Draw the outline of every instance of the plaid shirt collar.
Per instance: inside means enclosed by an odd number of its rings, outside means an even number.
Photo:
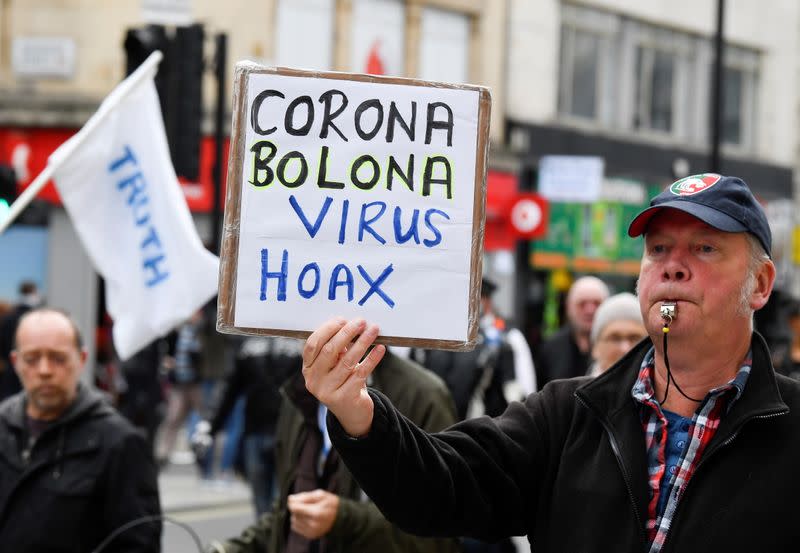
[[[655,351],[652,346],[645,355],[641,365],[638,377],[632,389],[632,397],[641,404],[658,403],[655,396],[652,374],[655,364]],[[747,353],[737,374],[731,381],[708,392],[708,396],[717,397],[730,390],[735,391],[728,402],[728,411],[742,394],[749,376],[752,364],[752,349]]]
[[[639,404],[647,451],[650,500],[648,507],[647,533],[649,541],[649,553],[659,553],[667,536],[678,503],[707,446],[718,429],[723,412],[727,413],[742,393],[749,377],[752,364],[752,350],[748,351],[735,377],[727,383],[709,391],[693,415],[688,432],[689,439],[674,474],[667,474],[666,466],[667,420],[655,395],[652,377],[655,365],[655,352],[652,346],[643,359],[638,377],[631,391],[632,396]],[[659,497],[662,490],[668,495],[663,512],[658,512]]]

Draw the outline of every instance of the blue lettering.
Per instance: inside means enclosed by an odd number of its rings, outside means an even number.
[[[339,231],[338,244],[344,244],[345,236],[346,225],[349,207],[349,200],[343,200],[342,213],[341,223]]]
[[[386,209],[386,203],[381,201],[367,203],[362,205],[361,214],[359,223],[358,240],[363,242],[364,233],[365,231],[370,233],[380,244],[385,244],[386,240],[377,233],[370,225],[382,216]],[[378,206],[379,210],[376,215],[368,219],[366,217],[367,210],[374,206]]]
[[[122,157],[112,162],[109,166],[108,171],[110,172],[114,172],[124,165],[128,163],[133,163],[133,165],[138,165],[138,162],[129,146],[125,144],[125,155]]]
[[[268,250],[265,248],[261,250],[261,277],[260,300],[264,302],[267,298],[266,294],[267,290],[267,281],[272,278],[278,279],[277,301],[286,301],[286,287],[288,275],[288,250],[283,250],[281,266],[281,270],[277,272],[272,272],[268,271]]]
[[[137,172],[127,178],[120,180],[117,185],[118,189],[122,190],[130,186],[129,195],[126,201],[129,206],[131,206],[135,203],[146,203],[147,201],[146,190],[147,184],[141,172]]]
[[[420,243],[418,231],[419,209],[414,209],[413,211],[412,220],[408,231],[404,234],[402,230],[401,219],[402,211],[400,207],[395,207],[394,212],[394,229],[395,239],[398,244],[402,244],[413,238],[416,244]]]
[[[349,268],[343,264],[337,264],[332,271],[329,287],[328,299],[332,301],[336,299],[336,291],[339,286],[347,286],[347,301],[350,302],[353,300],[353,289],[354,291],[353,275]],[[344,277],[340,280],[339,274],[344,272]]]
[[[441,232],[435,227],[431,221],[431,216],[435,214],[443,217],[448,220],[451,218],[443,211],[436,209],[430,209],[426,211],[424,219],[425,226],[432,231],[434,235],[434,239],[426,239],[422,241],[424,245],[429,248],[436,246],[441,242],[442,238]]]
[[[302,269],[298,278],[298,293],[304,298],[308,299],[314,296],[319,290],[321,278],[319,265],[316,263],[308,263]],[[304,289],[303,286],[304,276],[310,271],[314,271],[315,278],[313,287],[309,290]]]
[[[157,233],[154,227],[150,226],[149,231],[145,238],[140,245],[140,249],[143,250],[150,246],[155,246],[159,250],[161,250],[161,243]]]
[[[395,302],[379,287],[393,271],[393,265],[389,264],[384,270],[378,278],[373,281],[371,277],[363,267],[359,264],[357,267],[361,275],[368,284],[370,288],[357,304],[363,305],[372,294],[375,293],[379,296],[392,308],[395,306]]]
[[[291,195],[289,199],[291,205],[305,227],[311,238],[314,238],[318,231],[322,223],[333,200],[333,197],[326,197],[323,205],[314,224],[312,226],[310,223],[296,199],[294,195]]]
[[[145,283],[147,287],[152,287],[168,278],[170,272],[166,271],[162,272],[159,268],[159,264],[165,260],[165,255],[159,255],[157,256],[146,259],[143,264],[144,269],[152,272],[152,275]]]
[[[121,156],[115,159],[108,165],[107,170],[109,174],[114,174],[126,169],[125,174],[119,176],[116,181],[117,190],[126,194],[125,201],[131,212],[135,226],[141,228],[143,233],[139,246],[142,257],[143,276],[147,287],[152,287],[167,279],[170,274],[166,267],[167,259],[156,227],[151,224],[150,200],[147,191],[148,185],[143,173],[139,169],[137,157],[129,145],[125,145]]]

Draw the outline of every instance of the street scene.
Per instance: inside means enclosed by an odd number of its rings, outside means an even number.
[[[234,0],[220,4],[195,0],[5,0],[0,3],[0,551],[77,553],[305,553],[384,552],[469,553],[787,551],[800,539],[790,507],[800,488],[794,481],[800,401],[800,3],[788,0],[762,5],[746,0]]]

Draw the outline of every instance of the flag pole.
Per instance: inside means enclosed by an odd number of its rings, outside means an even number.
[[[81,129],[65,143],[57,149],[58,156],[48,158],[48,163],[42,171],[26,188],[10,207],[6,217],[0,221],[0,235],[4,232],[44,187],[52,177],[58,167],[83,143],[85,139],[126,96],[144,80],[153,77],[163,56],[160,51],[155,51],[129,76],[116,87],[104,100],[98,109]]]

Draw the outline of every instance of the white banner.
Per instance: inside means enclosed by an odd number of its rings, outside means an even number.
[[[51,155],[49,163],[55,167],[54,179],[64,204],[95,268],[105,278],[107,309],[114,321],[113,338],[119,356],[124,360],[186,319],[217,293],[218,259],[204,248],[198,236],[172,166],[153,78],[157,67],[152,65],[148,76],[133,87],[124,81],[106,99],[84,128]]]

